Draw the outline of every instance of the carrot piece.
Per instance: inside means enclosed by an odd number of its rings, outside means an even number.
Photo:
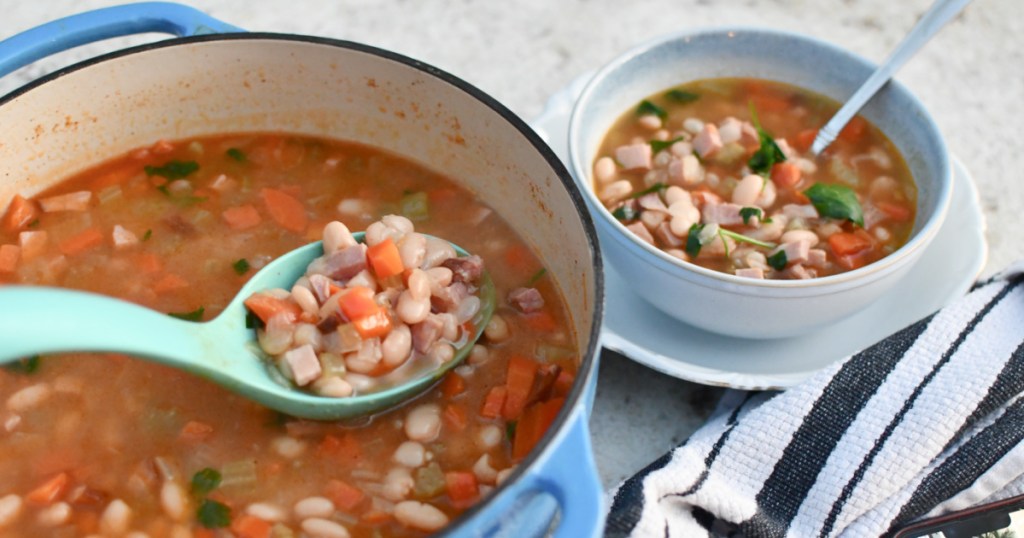
[[[155,254],[149,253],[140,253],[134,257],[133,260],[143,274],[150,274],[158,272],[162,270],[162,264],[159,258]]]
[[[857,142],[862,137],[866,130],[868,125],[866,120],[862,117],[858,115],[853,117],[839,133],[838,138],[846,142],[853,143]]]
[[[365,513],[362,517],[362,521],[370,525],[380,525],[390,521],[392,516],[387,512],[380,510],[372,510]]]
[[[35,201],[29,200],[19,195],[15,195],[11,201],[5,214],[2,221],[3,228],[9,232],[14,232],[19,231],[29,226],[32,222],[36,220],[41,212],[38,205]]]
[[[244,205],[244,206],[229,208],[222,212],[222,218],[229,227],[234,230],[242,230],[254,227],[261,223],[262,219],[254,206],[250,205]]]
[[[454,506],[459,507],[467,506],[477,499],[479,495],[479,490],[476,477],[472,472],[462,471],[450,471],[445,473],[445,481],[448,495]]]
[[[130,162],[129,163],[109,168],[103,173],[97,176],[89,182],[90,190],[94,191],[98,191],[110,186],[122,184],[136,174],[140,173],[138,163]]]
[[[564,402],[563,398],[556,398],[532,405],[524,411],[522,416],[517,423],[513,440],[512,455],[513,460],[519,460],[525,457],[540,440],[554,421]]]
[[[782,162],[774,164],[771,170],[771,179],[778,188],[793,188],[801,181],[801,170],[795,163],[789,162]]]
[[[366,255],[367,259],[372,267],[375,274],[378,278],[382,279],[401,274],[404,270],[400,254],[398,249],[390,237],[381,242],[368,248]]]
[[[44,253],[48,242],[48,232],[44,231],[22,231],[19,235],[19,244],[21,248],[21,254],[22,260],[27,261],[35,258]]]
[[[153,285],[153,291],[158,294],[168,293],[181,290],[189,287],[189,282],[177,275],[172,273],[169,273],[165,275]]]
[[[858,253],[871,247],[872,243],[869,237],[857,233],[839,232],[833,234],[828,238],[828,242],[832,250],[837,257],[850,256]]]
[[[269,522],[249,514],[245,514],[234,519],[230,526],[230,530],[239,538],[270,538],[272,527]]]
[[[751,97],[755,107],[758,112],[778,113],[785,112],[791,109],[791,105],[787,99],[777,96],[769,94],[764,94]]]
[[[103,234],[96,228],[90,228],[66,240],[59,244],[59,249],[65,256],[74,256],[88,251],[101,245],[104,239]]]
[[[17,268],[18,263],[21,256],[21,247],[10,244],[6,244],[4,245],[0,245],[0,273],[13,273]]]
[[[356,320],[374,315],[381,311],[381,307],[374,301],[374,292],[369,288],[362,286],[355,286],[339,297],[338,304],[344,315],[350,320]]]
[[[192,538],[216,538],[216,534],[213,530],[204,528],[199,528],[192,530]]]
[[[374,314],[353,320],[352,324],[363,339],[368,339],[378,337],[382,337],[388,334],[392,327],[392,322],[387,312],[383,309],[379,309]]]
[[[532,252],[527,247],[517,243],[513,243],[504,251],[504,260],[506,265],[525,274],[533,274],[537,269],[534,265]]]
[[[294,197],[280,190],[265,188],[261,190],[262,198],[273,220],[285,229],[297,233],[301,233],[306,229],[308,221],[305,206]]]
[[[467,413],[464,407],[458,404],[450,403],[443,409],[442,417],[445,423],[453,430],[458,432],[464,430],[468,423],[468,418]]]
[[[491,388],[486,395],[480,411],[480,415],[485,418],[497,418],[501,416],[507,395],[507,388],[504,386],[497,386]]]
[[[354,461],[362,458],[362,449],[358,441],[353,435],[346,433],[340,437],[332,435],[325,436],[318,448],[318,453],[325,457],[335,458],[347,461]]]
[[[502,411],[502,417],[508,420],[515,420],[520,416],[525,408],[531,392],[539,365],[536,361],[519,355],[513,355],[508,362],[506,383],[507,393]]]
[[[449,372],[439,385],[442,395],[448,398],[451,398],[465,391],[466,385],[465,379],[462,376],[455,372]]]
[[[792,144],[793,148],[801,152],[806,152],[809,150],[818,134],[818,129],[807,129],[798,133],[793,137]]]
[[[281,299],[262,293],[258,293],[251,296],[244,301],[244,305],[265,323],[268,323],[270,319],[275,315],[283,313],[289,315],[290,319],[294,321],[302,312],[301,307],[292,301]]]
[[[26,495],[26,500],[37,505],[46,505],[54,502],[61,496],[68,486],[70,476],[65,472],[61,472],[40,485]]]
[[[552,332],[556,330],[558,326],[557,322],[553,315],[545,309],[540,311],[527,314],[523,318],[527,326],[535,333],[541,333]]]
[[[213,431],[213,427],[206,423],[193,420],[186,423],[182,428],[177,439],[187,443],[194,443],[204,441],[212,435]]]
[[[350,512],[365,498],[365,494],[361,490],[346,483],[340,480],[331,479],[325,487],[325,496],[334,502],[335,506],[345,512]]]
[[[563,369],[558,375],[552,387],[552,396],[562,397],[567,396],[571,390],[575,380],[575,374]]]
[[[910,220],[912,216],[912,210],[906,205],[894,202],[876,202],[875,205],[892,220],[900,222],[905,222]]]

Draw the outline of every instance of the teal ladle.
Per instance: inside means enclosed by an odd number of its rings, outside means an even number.
[[[186,321],[125,301],[87,292],[32,286],[4,286],[0,291],[0,364],[11,363],[33,355],[63,352],[114,352],[127,354],[190,372],[219,384],[231,391],[288,415],[317,420],[345,419],[369,415],[394,406],[423,392],[466,357],[493,314],[496,300],[493,283],[485,271],[480,287],[481,308],[473,319],[474,332],[456,352],[452,360],[403,382],[380,391],[340,398],[318,396],[279,383],[270,377],[268,359],[256,345],[255,330],[246,327],[247,310],[243,303],[252,293],[272,288],[290,289],[305,272],[309,263],[323,254],[321,241],[291,251],[275,259],[251,278],[218,317],[206,322]],[[453,245],[460,256],[467,256],[466,251]],[[362,242],[364,233],[353,234]]]

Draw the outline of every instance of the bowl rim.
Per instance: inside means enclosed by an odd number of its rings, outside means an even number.
[[[844,287],[861,282],[869,282],[891,273],[912,260],[934,237],[946,216],[952,196],[952,169],[949,151],[940,129],[921,101],[894,77],[886,85],[907,99],[935,139],[940,150],[937,166],[939,171],[935,210],[904,245],[881,259],[856,269],[828,276],[799,280],[753,279],[713,270],[675,257],[639,238],[616,219],[598,198],[590,180],[590,166],[581,162],[581,124],[587,108],[598,88],[624,65],[649,51],[678,42],[702,38],[733,37],[740,34],[789,39],[830,52],[842,61],[854,63],[869,70],[877,69],[877,65],[864,57],[827,41],[803,33],[753,26],[717,26],[690,29],[661,35],[628,49],[598,69],[588,80],[573,105],[567,135],[568,168],[593,211],[599,230],[612,229],[616,234],[624,236],[627,248],[640,249],[638,260],[645,262],[665,272],[692,282],[698,278],[703,285],[725,284],[735,293],[743,290],[800,289],[809,292],[821,288]]]

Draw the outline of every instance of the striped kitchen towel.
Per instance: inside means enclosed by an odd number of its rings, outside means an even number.
[[[759,537],[881,536],[910,521],[1024,493],[1024,261],[976,287],[966,297],[782,393],[727,392],[709,421],[681,445],[611,491],[606,536],[665,537],[734,536]]]

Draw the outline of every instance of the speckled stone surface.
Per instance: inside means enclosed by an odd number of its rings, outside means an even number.
[[[548,97],[577,77],[651,37],[685,28],[734,25],[761,26],[800,32],[824,39],[879,62],[930,4],[930,0],[734,0],[715,2],[708,0],[524,0],[513,2],[435,0],[403,1],[359,0],[337,1],[295,0],[197,0],[189,3],[221,19],[250,30],[309,34],[362,42],[411,56],[457,75],[490,94],[527,120],[539,114]],[[972,4],[897,75],[929,108],[954,152],[970,170],[979,189],[988,227],[989,259],[983,274],[991,274],[1024,255],[1024,150],[1020,124],[1024,116],[1024,7],[1019,0],[980,0]],[[719,391],[667,377],[616,355],[604,353],[591,427],[602,480],[607,487],[631,474],[683,440],[700,422]],[[40,0],[32,2],[1,1],[0,39],[60,16],[122,2],[98,0]],[[38,63],[0,80],[0,95],[61,65],[158,37],[146,36],[87,46]]]

